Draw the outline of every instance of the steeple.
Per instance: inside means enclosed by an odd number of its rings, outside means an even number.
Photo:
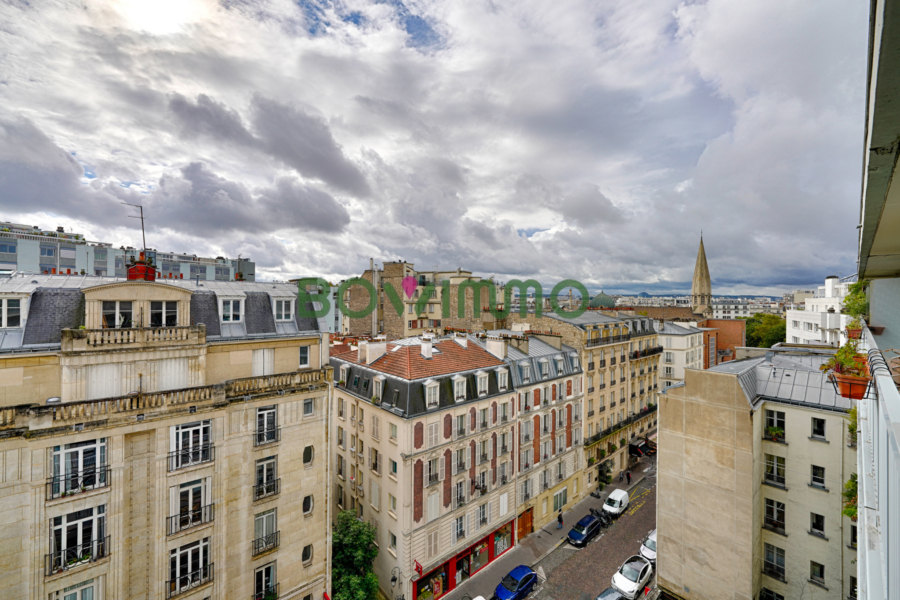
[[[695,314],[702,313],[708,309],[711,302],[711,281],[702,237],[702,233],[693,277],[691,294],[692,302],[692,309]]]

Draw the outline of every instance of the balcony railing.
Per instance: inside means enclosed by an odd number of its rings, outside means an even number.
[[[597,362],[598,368],[605,368],[606,366],[606,360],[604,359]]]
[[[204,344],[206,340],[206,325],[196,325],[177,327],[128,328],[74,329],[62,329],[61,343],[63,351],[87,351],[95,349],[107,349],[111,347],[135,347],[151,345],[163,345],[177,343]]]
[[[279,588],[280,584],[276,583],[262,591],[256,592],[251,596],[251,600],[277,600],[279,597]]]
[[[435,485],[439,482],[439,475],[436,473],[432,474],[429,474],[426,486],[430,486]]]
[[[588,410],[588,418],[593,417],[595,415],[595,411],[594,410],[590,410],[589,412]]]
[[[191,510],[167,518],[167,535],[172,535],[181,531],[200,525],[212,522],[215,517],[215,504],[211,504]]]
[[[631,334],[625,334],[623,335],[593,338],[587,339],[585,343],[585,347],[594,347],[609,344],[627,341],[631,338]]]
[[[169,472],[196,465],[213,462],[215,458],[215,448],[213,444],[207,444],[198,446],[174,451],[168,454],[168,468]]]
[[[108,487],[110,482],[110,466],[97,466],[87,468],[78,472],[69,473],[48,478],[46,486],[46,499],[51,500],[101,488]]]
[[[167,598],[172,598],[200,586],[210,582],[214,579],[214,563],[210,563],[197,570],[167,581]]]
[[[281,438],[281,427],[275,427],[269,429],[257,430],[254,436],[254,446],[256,447],[272,443],[279,442]]]
[[[458,427],[457,432],[457,436],[460,437],[464,437],[466,434],[466,432],[465,428],[459,429]]]
[[[254,501],[268,497],[278,495],[280,492],[280,478],[257,484],[254,487]]]
[[[595,363],[593,362],[588,362],[587,366],[587,370],[589,371],[594,370],[595,366]]]
[[[278,547],[280,543],[280,530],[273,533],[253,540],[252,543],[252,555],[254,556]]]
[[[45,575],[48,576],[66,571],[70,569],[102,559],[108,555],[110,547],[110,535],[96,540],[92,540],[78,545],[55,551],[45,555]]]

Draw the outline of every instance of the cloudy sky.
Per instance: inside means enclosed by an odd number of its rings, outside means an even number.
[[[571,277],[595,289],[657,293],[688,290],[702,228],[715,293],[772,293],[820,284],[826,275],[854,273],[862,156],[868,4],[849,0],[546,0],[383,0],[224,0],[4,1],[0,13],[0,220],[71,229],[117,245],[139,245],[141,235],[122,200],[145,205],[148,245],[160,250],[253,258],[260,278],[279,279],[311,274],[334,280],[360,273],[369,262],[405,259],[421,270],[462,268],[502,278],[533,276],[548,284]]]

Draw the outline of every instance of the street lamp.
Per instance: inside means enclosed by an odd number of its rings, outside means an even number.
[[[399,579],[400,586],[402,589],[402,578],[403,574],[399,567],[394,567],[391,572],[391,577],[392,597],[393,595],[393,589],[397,584]],[[402,595],[396,600],[404,600],[404,596]]]

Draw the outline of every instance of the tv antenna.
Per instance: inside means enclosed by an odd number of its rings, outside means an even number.
[[[130,218],[139,218],[141,221],[142,235],[143,247],[143,251],[146,252],[146,241],[144,225],[144,221],[143,210],[142,205],[132,204],[126,202],[122,202],[122,204],[138,208],[140,211],[140,215],[129,215]]]

